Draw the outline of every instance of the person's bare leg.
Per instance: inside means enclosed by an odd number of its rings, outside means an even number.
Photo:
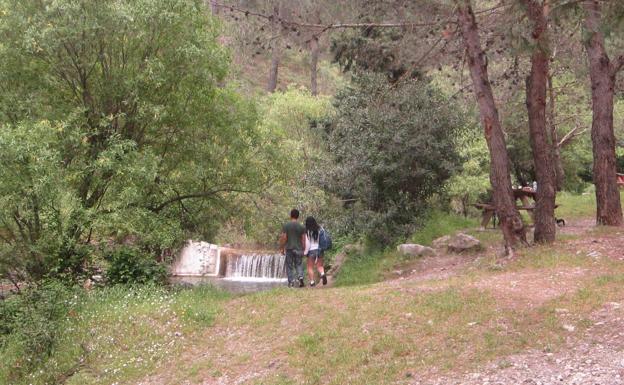
[[[309,258],[307,258],[307,270],[310,282],[313,282],[314,280],[314,263],[313,259]]]
[[[325,274],[324,270],[324,266],[323,257],[318,257],[317,260],[316,264],[317,270],[321,276]]]
[[[327,279],[325,275],[323,257],[318,257],[317,259],[316,266],[321,278],[320,278],[324,286],[325,285],[327,284]]]

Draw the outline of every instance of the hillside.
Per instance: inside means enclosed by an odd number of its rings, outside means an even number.
[[[594,231],[584,219],[574,219],[562,231],[564,240],[551,247],[526,250],[518,260],[496,263],[492,253],[457,258],[450,266],[437,266],[432,269],[415,269],[410,274],[374,285],[321,290],[281,291],[236,299],[226,303],[213,328],[198,335],[197,342],[177,359],[158,369],[157,373],[140,380],[144,384],[190,383],[195,384],[227,383],[232,384],[430,384],[537,383],[618,383],[620,377],[622,336],[617,330],[621,328],[624,270],[620,246],[624,240],[622,231]]]
[[[93,335],[108,341],[105,345],[86,339],[85,350],[100,346],[87,354],[65,384],[421,384],[550,383],[589,384],[599,378],[602,383],[618,383],[621,369],[619,347],[624,345],[621,334],[624,269],[622,249],[624,234],[620,229],[593,228],[587,215],[592,209],[589,196],[566,197],[566,207],[559,210],[567,222],[554,246],[524,248],[513,261],[498,256],[500,237],[499,232],[468,230],[487,245],[486,252],[468,255],[443,255],[399,263],[386,272],[391,277],[379,283],[354,286],[305,289],[280,289],[237,297],[190,291],[131,302],[125,299],[120,302],[122,333],[111,324],[92,319],[91,324],[99,329]]]

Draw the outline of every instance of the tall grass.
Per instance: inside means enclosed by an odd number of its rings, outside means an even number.
[[[451,235],[458,231],[477,226],[478,222],[477,219],[470,217],[465,217],[450,213],[446,213],[441,211],[436,210],[431,212],[431,213],[421,228],[413,234],[413,235],[410,239],[411,242],[423,245],[431,245],[432,241],[444,235]]]

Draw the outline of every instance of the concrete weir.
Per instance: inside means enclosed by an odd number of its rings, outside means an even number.
[[[273,251],[246,250],[227,248],[205,242],[188,241],[185,247],[174,261],[171,272],[174,277],[207,277],[222,278],[235,281],[282,281],[285,277],[285,260],[284,256]]]

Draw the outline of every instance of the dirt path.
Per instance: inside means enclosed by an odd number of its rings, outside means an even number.
[[[581,337],[569,337],[564,346],[556,352],[531,351],[503,358],[477,371],[457,376],[446,376],[439,378],[413,381],[412,385],[510,385],[514,384],[541,385],[559,384],[574,385],[615,385],[624,384],[624,314],[620,303],[609,303],[601,310],[593,314],[592,319],[594,323]]]

